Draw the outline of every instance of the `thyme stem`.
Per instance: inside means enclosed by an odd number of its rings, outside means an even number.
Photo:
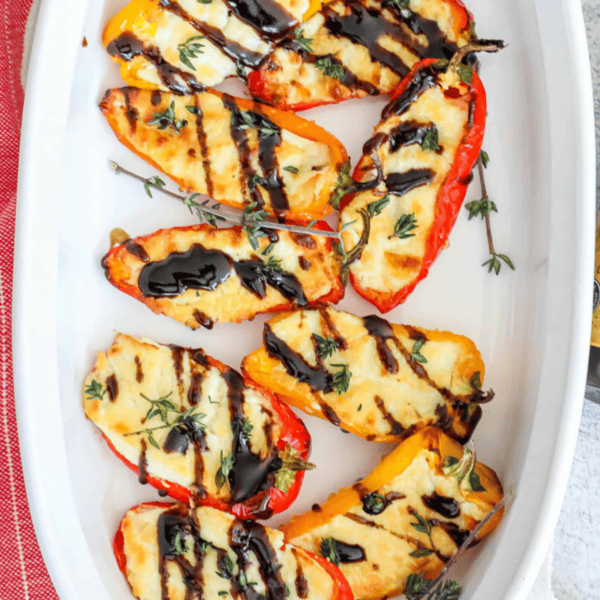
[[[326,231],[271,221],[256,221],[253,219],[248,219],[240,215],[225,212],[206,206],[206,202],[213,201],[210,197],[199,193],[198,196],[205,198],[201,211],[213,215],[223,220],[235,223],[242,226],[250,224],[256,224],[262,229],[270,229],[286,231],[302,234],[315,235],[340,240],[339,233],[331,231]],[[109,161],[110,167],[118,174],[122,173],[135,179],[143,183],[147,183],[147,179],[122,167],[113,161]],[[163,188],[159,188],[158,191],[182,202],[187,198]]]
[[[491,229],[490,214],[488,210],[485,215],[485,220],[488,243],[489,251],[490,255],[496,255],[495,251]],[[478,168],[478,172],[480,177],[480,181],[482,196],[484,198],[489,198],[486,185],[484,173],[483,163],[480,155],[477,161]]]

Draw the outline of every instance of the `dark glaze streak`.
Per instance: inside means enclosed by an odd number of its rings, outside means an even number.
[[[141,450],[139,459],[138,464],[138,482],[143,485],[148,484],[147,471],[147,461],[146,454],[147,446],[146,441],[143,437],[141,440]]]
[[[233,436],[233,465],[228,478],[233,503],[238,503],[253,497],[259,492],[267,490],[271,487],[271,475],[281,467],[281,458],[273,451],[270,430],[266,432],[268,443],[268,452],[264,459],[252,452],[249,440],[243,430],[242,425],[245,415],[243,407],[244,403],[244,392],[246,387],[240,374],[232,369],[222,375],[228,387],[228,398]],[[259,510],[267,508],[260,505]]]
[[[106,387],[110,402],[114,402],[118,394],[118,383],[115,375],[113,374],[108,376],[106,380]]]
[[[385,180],[386,186],[389,193],[399,196],[405,195],[415,188],[430,184],[435,178],[435,172],[430,169],[411,169],[403,173],[392,173],[387,176]]]
[[[152,106],[157,106],[161,104],[162,98],[162,93],[158,90],[153,90],[151,94],[151,102]]]
[[[183,390],[184,386],[183,375],[183,359],[185,351],[182,347],[175,345],[169,345],[171,352],[173,363],[174,370],[176,378],[178,389],[179,397],[183,399]]]
[[[307,598],[309,593],[308,583],[304,575],[298,556],[298,552],[296,548],[292,548],[292,552],[296,560],[297,565],[295,582],[296,592],[299,598]]]
[[[378,10],[369,10],[356,0],[352,0],[345,5],[346,13],[343,17],[327,6],[322,7],[321,12],[325,18],[324,27],[333,35],[337,37],[346,37],[355,43],[365,46],[369,51],[371,60],[385,65],[401,77],[406,76],[410,69],[397,55],[381,46],[378,41],[384,36],[392,38],[409,46],[411,39],[403,29],[383,18]]]
[[[425,343],[428,339],[425,333],[418,329],[409,325],[404,325],[404,328],[408,334],[410,339],[415,341],[419,341],[423,340]]]
[[[265,55],[247,49],[235,42],[226,38],[220,30],[209,25],[205,22],[197,20],[190,16],[175,0],[161,0],[160,5],[165,9],[175,14],[187,22],[200,32],[206,36],[208,40],[214,44],[222,53],[235,62],[240,65],[257,68]]]
[[[302,270],[307,271],[310,269],[311,265],[310,261],[304,257],[303,256],[299,256],[298,261],[299,261],[299,265]]]
[[[143,262],[149,262],[150,258],[143,247],[133,240],[130,239],[125,241],[123,245],[128,252]]]
[[[397,436],[407,436],[407,429],[393,417],[393,415],[388,411],[382,398],[376,395],[374,398],[374,402],[381,413],[386,422],[390,425],[390,429],[389,434]]]
[[[258,206],[263,206],[264,202],[260,193],[255,186],[247,185],[257,174],[251,163],[250,157],[251,153],[248,143],[248,136],[245,129],[240,128],[242,120],[233,98],[227,95],[223,95],[222,100],[223,106],[231,112],[230,134],[237,151],[240,165],[239,179],[240,189],[245,197],[249,191],[251,202],[256,202]]]
[[[281,565],[278,561],[276,552],[271,543],[264,527],[252,520],[234,522],[229,530],[230,547],[236,553],[241,570],[248,562],[248,554],[252,551],[258,562],[258,568],[267,592],[267,598],[274,600],[286,598],[285,590],[286,586],[281,575]],[[258,597],[253,594],[250,598],[254,599]]]
[[[379,357],[382,364],[388,373],[395,374],[398,372],[398,363],[386,341],[396,339],[393,329],[389,322],[375,315],[364,317],[363,323],[369,335],[373,337],[375,341]]]
[[[168,585],[169,574],[167,566],[169,562],[175,563],[180,570],[186,590],[185,600],[204,600],[203,591],[204,586],[203,571],[204,556],[202,550],[203,541],[200,535],[200,526],[195,517],[195,512],[178,503],[159,516],[157,526],[157,534],[159,550],[159,562],[158,567],[161,584],[161,599],[169,600]],[[178,536],[187,543],[188,549],[193,548],[195,563],[192,565],[185,555],[178,555],[175,541]]]
[[[320,316],[324,324],[323,329],[325,337],[331,336],[334,340],[338,349],[344,350],[347,349],[347,343],[338,330],[335,325],[329,313],[326,309],[319,309]]]
[[[289,203],[282,179],[279,174],[279,166],[277,156],[275,150],[281,143],[280,129],[277,127],[278,133],[261,137],[259,147],[259,163],[264,174],[266,180],[264,185],[270,198],[270,203],[277,216],[285,217],[285,213],[289,208]]]
[[[195,244],[185,253],[170,253],[165,260],[148,263],[141,271],[138,280],[138,285],[142,294],[146,297],[177,296],[189,288],[213,291],[230,276],[232,261],[228,255],[218,250],[208,250],[199,244]]]
[[[256,30],[260,37],[267,40],[276,41],[282,38],[298,24],[297,19],[283,9],[279,4],[273,0],[224,0],[228,7],[232,10],[236,17]]]
[[[282,340],[275,335],[268,324],[265,324],[264,333],[263,337],[266,350],[269,355],[281,361],[285,367],[288,374],[302,383],[307,383],[313,392],[320,391],[326,393],[333,391],[333,383],[331,374],[321,365],[315,366],[308,364],[304,358],[298,353],[294,351]]]
[[[135,359],[136,369],[136,380],[139,384],[143,381],[144,375],[141,364],[141,360],[140,360],[139,356],[136,355],[134,361]]]
[[[193,443],[195,451],[198,453],[206,452],[207,448],[204,430],[198,426],[192,417],[187,417],[180,421],[178,425],[172,428],[167,436],[163,445],[163,450],[168,454],[174,453],[185,454],[191,441]]]
[[[332,407],[324,402],[320,402],[320,407],[323,414],[327,419],[329,421],[336,426],[340,426],[341,420]]]
[[[341,563],[351,563],[365,561],[366,559],[366,555],[363,547],[359,545],[350,545],[335,539],[334,540],[337,552]]]
[[[423,92],[437,84],[437,70],[433,64],[431,66],[417,70],[403,92],[395,99],[390,102],[382,111],[382,119],[385,120],[393,116],[398,116],[404,113],[409,108],[412,103],[416,101]]]
[[[399,123],[395,128],[391,130],[388,136],[390,144],[388,152],[393,153],[397,151],[401,148],[415,144],[422,144],[428,132],[436,128],[433,124],[424,124],[413,121]]]
[[[210,368],[210,363],[206,354],[202,349],[197,349],[193,350],[190,350],[191,360],[192,360],[199,365],[205,368]]]
[[[424,504],[429,508],[446,518],[451,519],[457,518],[460,514],[460,507],[454,498],[442,496],[435,491],[430,496],[424,495],[421,498]]]
[[[190,385],[187,396],[188,402],[191,406],[196,406],[200,400],[202,396],[202,383],[205,376],[201,373],[195,372],[191,374],[191,380]]]
[[[189,93],[190,91],[199,92],[204,90],[205,86],[196,80],[194,76],[168,63],[164,58],[157,47],[151,46],[145,46],[143,42],[130,32],[125,31],[107,45],[107,51],[110,56],[117,56],[126,61],[130,61],[137,56],[142,56],[151,63],[155,65],[157,72],[162,83],[175,94],[182,95]]]
[[[195,308],[192,314],[196,322],[201,326],[205,328],[211,330],[214,324],[214,321],[204,313]]]
[[[137,126],[137,121],[139,117],[139,112],[136,107],[131,105],[131,93],[134,88],[126,87],[122,89],[125,101],[126,108],[125,115],[128,121],[130,129],[130,134],[134,134],[136,130]]]
[[[452,540],[457,547],[460,547],[466,540],[470,536],[470,531],[461,529],[454,523],[436,520],[432,520],[432,524],[441,527],[444,531]]]
[[[214,186],[211,173],[211,165],[209,155],[209,151],[206,132],[203,126],[203,114],[200,105],[200,97],[196,96],[194,99],[194,105],[196,109],[195,113],[196,117],[196,133],[202,156],[202,162],[204,170],[207,191],[207,195],[214,197]]]
[[[234,268],[243,286],[261,299],[265,298],[266,294],[266,284],[275,289],[280,293],[290,302],[297,306],[302,307],[308,304],[307,300],[301,285],[297,278],[291,273],[269,268],[260,260],[245,260],[234,263]]]

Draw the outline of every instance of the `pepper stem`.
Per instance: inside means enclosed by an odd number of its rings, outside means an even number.
[[[459,460],[453,457],[447,457],[442,466],[443,473],[447,476],[456,478],[461,489],[469,492],[482,490],[474,488],[481,488],[478,478],[475,487],[472,476],[476,463],[476,454],[473,444],[471,448],[465,447],[462,458]]]
[[[448,67],[450,69],[456,70],[466,55],[472,52],[485,52],[494,53],[506,47],[506,44],[501,40],[479,40],[475,43],[468,44],[460,48],[453,56],[450,60]]]

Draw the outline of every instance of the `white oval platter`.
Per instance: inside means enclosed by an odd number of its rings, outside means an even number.
[[[460,332],[476,340],[487,366],[486,385],[497,391],[474,436],[479,459],[495,468],[514,500],[498,532],[463,558],[455,574],[470,600],[524,600],[548,548],[567,482],[583,399],[591,314],[591,283],[595,206],[594,128],[589,67],[580,0],[468,0],[481,37],[503,37],[510,46],[499,55],[483,57],[482,77],[488,93],[489,117],[484,147],[491,157],[487,184],[500,212],[492,217],[496,246],[514,260],[516,272],[503,268],[498,278],[480,266],[487,258],[485,228],[462,209],[448,247],[406,303],[387,315],[390,320]],[[112,557],[111,540],[122,514],[137,502],[158,499],[154,489],[142,486],[110,452],[81,410],[80,386],[98,351],[109,347],[115,331],[151,337],[161,342],[200,347],[235,368],[245,354],[259,345],[264,318],[239,325],[218,324],[212,331],[193,331],[152,312],[108,285],[98,262],[108,248],[108,232],[118,225],[134,236],[195,222],[184,207],[157,194],[150,200],[138,183],[114,176],[108,166],[109,158],[148,177],[155,172],[117,142],[97,107],[106,88],[122,85],[115,67],[99,44],[102,26],[125,1],[44,0],[41,4],[28,79],[21,149],[14,296],[14,360],[19,432],[29,500],[42,552],[61,600],[126,600],[132,596]],[[319,467],[308,474],[298,502],[274,523],[308,507],[369,470],[390,446],[369,444],[314,418],[304,419],[313,439],[312,459]],[[355,162],[377,119],[384,101],[370,99],[307,111],[302,115],[317,120],[345,143]],[[364,315],[376,310],[349,290],[340,307]],[[478,198],[479,190],[476,176],[466,200]]]

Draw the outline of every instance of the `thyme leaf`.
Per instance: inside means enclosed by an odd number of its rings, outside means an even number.
[[[220,467],[215,476],[215,482],[219,490],[228,481],[228,477],[230,472],[233,467],[233,454],[229,453],[226,457],[223,456],[223,452],[221,449],[220,458]]]
[[[410,232],[418,228],[417,222],[414,213],[401,215],[394,226],[394,232],[391,237],[396,237],[400,239],[407,239],[414,236],[416,234]]]
[[[181,62],[189,68],[195,71],[196,70],[190,59],[193,58],[197,58],[197,54],[203,54],[203,50],[204,44],[199,43],[198,40],[205,38],[207,36],[202,35],[199,35],[188,38],[184,43],[178,45],[179,57]]]
[[[144,188],[148,196],[152,198],[151,188],[159,189],[164,188],[166,184],[161,178],[157,176],[153,176],[145,180],[144,184]]]
[[[480,158],[485,169],[488,165],[490,161],[490,159],[488,154],[486,151],[482,150],[480,153]]]
[[[339,566],[340,560],[336,540],[332,538],[322,538],[320,545],[320,551],[323,557],[324,557],[334,564]]]
[[[175,117],[174,102],[173,100],[168,108],[161,113],[153,113],[153,119],[147,122],[148,125],[156,125],[160,131],[169,127],[173,128],[178,135],[184,127],[188,124],[187,120],[181,120]]]
[[[367,209],[371,217],[379,215],[388,204],[389,204],[390,200],[389,194],[387,194],[380,199],[370,203],[367,205]]]
[[[294,166],[289,165],[284,167],[283,166],[283,170],[294,174],[298,174],[299,173],[299,169],[298,168]]]
[[[321,358],[325,359],[333,355],[336,350],[337,352],[338,346],[336,340],[332,337],[329,336],[325,338],[317,334],[312,334],[312,337],[316,344],[318,352]]]
[[[331,57],[321,57],[316,60],[315,66],[324,73],[324,75],[334,78],[340,81],[342,81],[345,75],[345,70],[343,66],[333,61]]]
[[[411,574],[407,579],[404,594],[407,600],[459,600],[462,592],[461,586],[455,581],[440,582],[436,588],[431,590],[432,580],[424,579],[423,574]]]
[[[428,363],[427,359],[420,353],[420,351],[426,340],[424,339],[420,339],[415,342],[412,349],[411,358],[411,362]]]
[[[362,498],[363,510],[369,514],[376,515],[382,513],[385,509],[387,504],[385,498],[381,495],[374,492],[366,495]]]
[[[421,144],[422,150],[427,151],[436,151],[440,149],[439,142],[439,133],[436,127],[428,130]]]
[[[175,535],[174,542],[175,554],[178,556],[184,554],[187,550],[187,545],[184,539],[183,541],[181,532],[177,532],[176,537]]]
[[[90,383],[85,389],[84,392],[87,397],[87,400],[102,400],[107,391],[103,386],[101,382],[94,379]]]
[[[480,215],[484,219],[486,215],[493,211],[498,213],[496,205],[493,201],[491,201],[486,197],[481,198],[483,199],[473,201],[466,204],[465,207],[469,212],[469,220],[472,218]]]
[[[502,264],[501,261],[508,265],[512,270],[516,270],[511,260],[507,255],[494,253],[490,259],[482,264],[482,266],[489,265],[488,272],[495,271],[496,275],[498,275],[501,269]]]
[[[332,367],[338,368],[341,370],[333,373],[333,386],[336,392],[340,395],[344,393],[349,389],[350,381],[352,375],[347,364],[337,363],[339,364],[331,364]]]
[[[311,45],[314,39],[305,37],[303,29],[300,27],[296,27],[292,33],[294,37],[301,49],[307,52],[312,52],[312,48]]]
[[[242,216],[243,230],[247,235],[248,240],[251,246],[254,250],[258,250],[259,246],[258,237],[268,237],[260,228],[262,222],[266,221],[267,212],[259,208],[257,202],[253,202],[245,208]]]

